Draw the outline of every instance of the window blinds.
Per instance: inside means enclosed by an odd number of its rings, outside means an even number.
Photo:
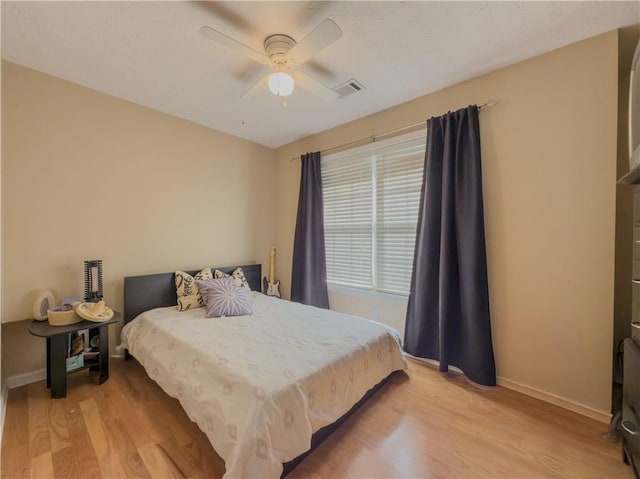
[[[322,159],[322,169],[327,275],[330,284],[354,287],[398,294],[408,294],[410,285],[425,149],[425,133],[419,132],[328,156]]]

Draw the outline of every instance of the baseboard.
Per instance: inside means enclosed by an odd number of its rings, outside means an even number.
[[[6,388],[11,389],[35,382],[42,380],[46,378],[46,369],[43,368],[25,373],[11,376],[6,378],[5,383]]]
[[[564,408],[596,420],[603,423],[609,424],[611,420],[611,414],[595,409],[560,396],[555,395],[504,377],[497,377],[497,384],[504,387]]]

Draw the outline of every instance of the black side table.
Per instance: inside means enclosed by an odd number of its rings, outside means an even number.
[[[114,315],[110,320],[102,322],[94,322],[86,320],[70,325],[60,326],[51,326],[48,321],[32,321],[29,326],[29,332],[36,336],[46,338],[47,353],[46,376],[46,386],[51,389],[51,398],[62,398],[66,396],[67,385],[66,375],[89,367],[91,371],[100,371],[99,384],[105,383],[109,376],[109,344],[108,325],[122,321],[122,317],[120,313],[114,311]],[[70,371],[66,371],[67,343],[67,334],[75,331],[99,328],[99,350],[98,359],[88,362],[81,367]]]

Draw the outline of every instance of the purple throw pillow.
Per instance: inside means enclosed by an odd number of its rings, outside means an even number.
[[[249,296],[249,292],[246,288],[237,285],[233,277],[222,277],[224,278],[201,281],[195,281],[206,303],[206,317],[234,316],[253,315],[253,308]]]

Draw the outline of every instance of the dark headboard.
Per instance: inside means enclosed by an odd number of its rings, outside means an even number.
[[[124,282],[124,324],[126,324],[143,312],[155,308],[177,305],[177,299],[175,283],[175,272],[125,277]],[[217,269],[230,275],[237,267],[241,267],[252,291],[261,291],[261,264],[211,268],[213,272]],[[186,271],[193,276],[199,272],[197,271]]]

